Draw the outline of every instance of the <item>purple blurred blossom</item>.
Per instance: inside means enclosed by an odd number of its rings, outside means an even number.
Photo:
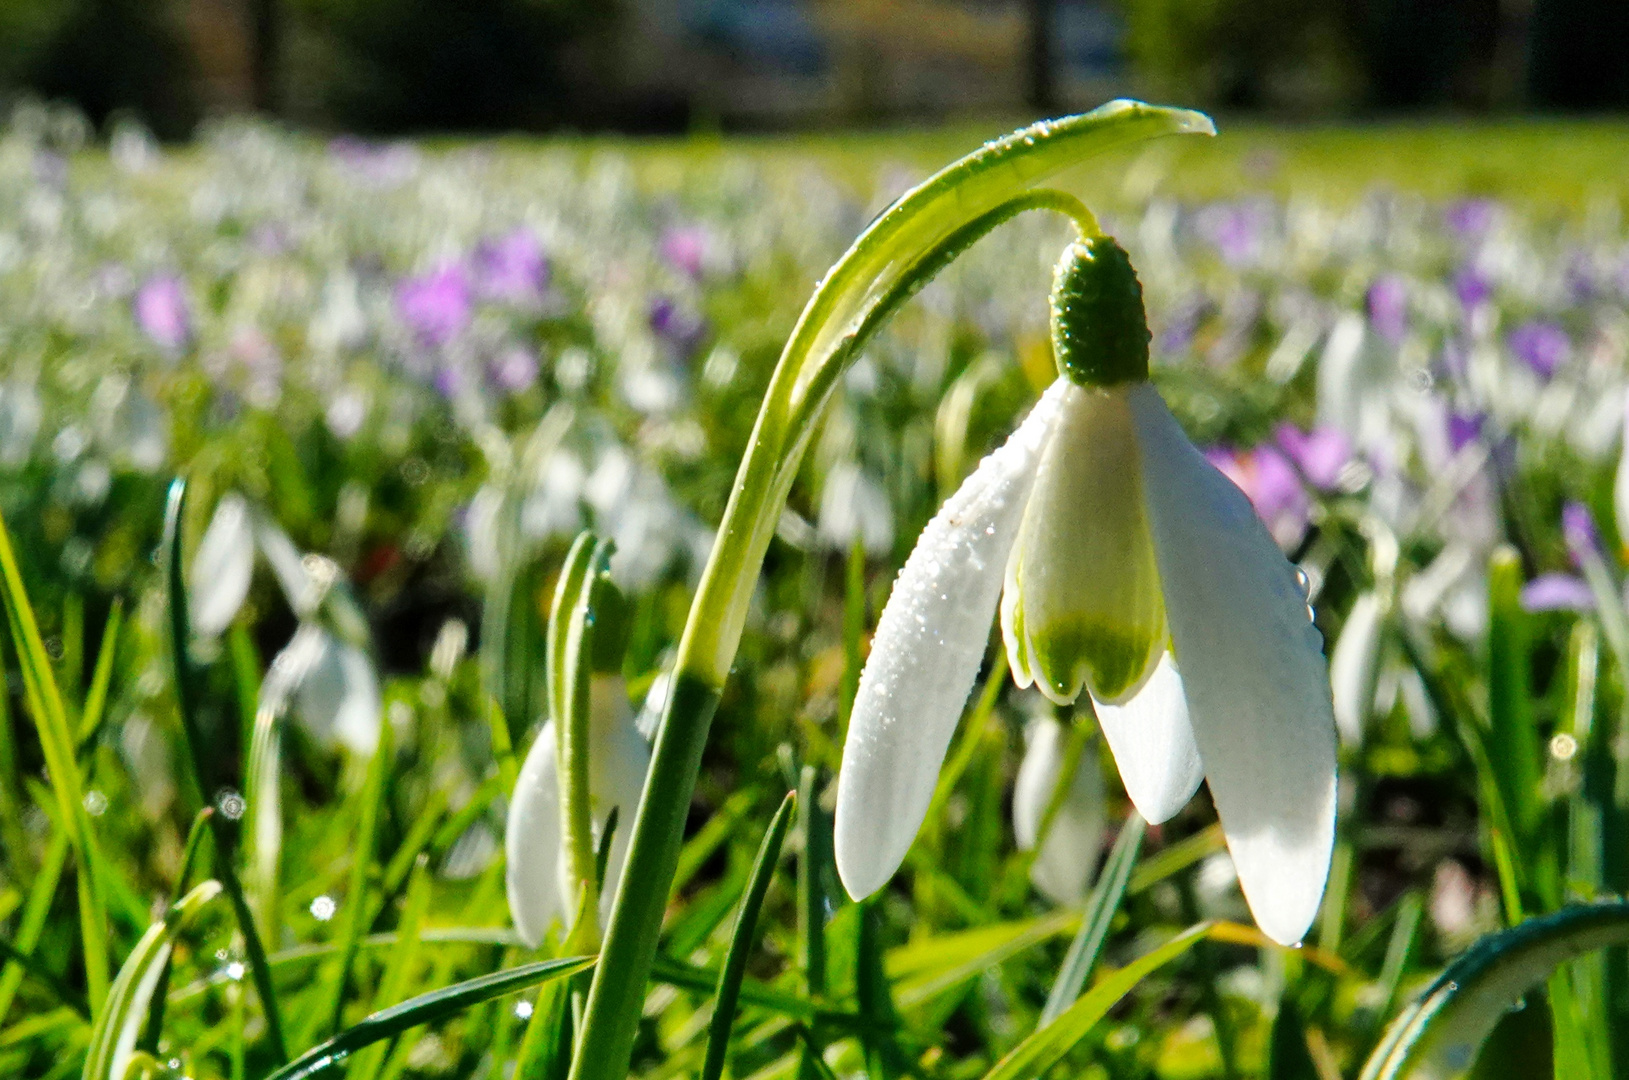
[[[1304,535],[1310,519],[1310,502],[1295,468],[1287,457],[1275,446],[1265,444],[1248,451],[1241,452],[1222,448],[1213,448],[1205,452],[1207,459],[1240,488],[1250,500],[1257,513],[1281,547],[1290,548],[1297,544]]]
[[[500,388],[511,393],[520,393],[535,385],[539,372],[539,362],[536,353],[530,348],[517,344],[502,353],[491,362],[488,372],[493,383]]]
[[[1561,523],[1564,540],[1575,564],[1580,564],[1588,557],[1597,557],[1603,549],[1599,532],[1588,507],[1576,501],[1567,501],[1562,508]]]
[[[472,257],[473,285],[477,294],[488,299],[512,302],[522,302],[537,299],[544,291],[549,281],[549,264],[540,243],[531,231],[523,227],[500,237],[483,241],[477,247]]]
[[[1366,300],[1370,323],[1381,336],[1392,343],[1398,343],[1406,334],[1408,326],[1409,298],[1407,283],[1399,275],[1387,274],[1376,279],[1369,288]]]
[[[711,244],[711,237],[707,230],[697,225],[669,227],[663,234],[659,242],[659,251],[663,259],[675,268],[694,278],[702,278]]]
[[[380,186],[394,186],[408,179],[418,167],[419,157],[417,150],[409,143],[399,142],[380,144],[353,136],[341,136],[330,141],[328,149],[330,158],[337,163],[350,169],[362,180]]]
[[[1165,354],[1181,353],[1189,348],[1211,306],[1209,300],[1202,294],[1196,294],[1176,304],[1167,315],[1166,324],[1159,337],[1158,351]]]
[[[682,307],[669,298],[658,296],[650,306],[649,325],[657,336],[675,346],[683,353],[689,353],[698,345],[705,334],[705,323],[699,315]]]
[[[1564,285],[1569,296],[1575,303],[1583,304],[1593,298],[1597,292],[1596,272],[1593,262],[1585,252],[1575,251],[1567,261],[1563,274]]]
[[[190,311],[182,280],[174,274],[159,274],[150,278],[139,287],[132,301],[133,314],[142,331],[155,343],[167,351],[176,352],[184,348],[190,340],[192,331]]]
[[[1458,271],[1453,279],[1454,290],[1463,309],[1468,312],[1480,306],[1492,298],[1493,286],[1487,277],[1474,266],[1467,264]]]
[[[1213,204],[1200,211],[1195,220],[1195,227],[1199,234],[1213,245],[1224,261],[1233,266],[1247,265],[1258,261],[1271,223],[1272,212],[1270,206],[1260,201]]]
[[[1474,239],[1483,235],[1492,227],[1499,205],[1493,200],[1485,198],[1470,198],[1455,202],[1446,211],[1444,218],[1448,228],[1463,238]]]
[[[463,266],[452,262],[424,275],[405,279],[398,283],[395,298],[398,315],[413,332],[422,344],[431,347],[439,347],[457,336],[469,326],[472,318],[472,302],[469,276]]]
[[[1512,352],[1542,378],[1550,379],[1570,355],[1572,343],[1565,330],[1556,323],[1542,320],[1531,320],[1516,327],[1508,336],[1507,343]]]
[[[444,365],[437,368],[432,380],[435,390],[445,399],[452,400],[460,396],[466,384],[464,373],[461,368],[450,365]]]
[[[1450,452],[1456,455],[1468,445],[1481,438],[1486,420],[1485,413],[1467,413],[1450,410],[1446,420],[1446,430]]]
[[[1548,573],[1540,576],[1525,584],[1521,590],[1519,600],[1523,609],[1530,612],[1567,611],[1583,612],[1593,610],[1595,603],[1593,593],[1588,584],[1580,577],[1557,573]]]
[[[1299,469],[1308,482],[1323,490],[1330,490],[1337,486],[1342,471],[1352,458],[1352,446],[1344,432],[1329,426],[1316,427],[1306,433],[1287,421],[1276,429],[1275,436],[1278,446]]]

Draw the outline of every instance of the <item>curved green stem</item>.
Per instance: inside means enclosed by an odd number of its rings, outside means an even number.
[[[670,691],[599,963],[595,972],[570,1080],[624,1080],[708,732],[737,649],[763,559],[815,426],[842,373],[874,332],[935,274],[993,228],[1026,209],[1047,209],[1067,214],[1084,237],[1097,234],[1096,218],[1072,195],[1030,189],[1094,153],[1162,134],[1215,132],[1208,118],[1198,113],[1116,101],[1090,114],[1037,124],[990,143],[935,175],[881,213],[820,283],[789,339],[768,388],[682,635]]]

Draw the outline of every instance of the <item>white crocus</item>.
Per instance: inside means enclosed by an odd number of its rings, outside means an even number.
[[[1353,745],[1360,744],[1370,715],[1373,710],[1379,676],[1382,636],[1386,611],[1381,597],[1373,592],[1363,592],[1354,602],[1332,652],[1330,663],[1330,676],[1335,720],[1342,739]]]
[[[1107,242],[1067,253],[1054,288],[1054,338],[1064,372],[1008,440],[984,460],[927,526],[897,580],[876,632],[854,705],[840,774],[835,826],[835,858],[844,887],[856,898],[872,894],[896,871],[923,821],[943,758],[981,661],[998,601],[1010,665],[1020,686],[1035,682],[1053,701],[1072,702],[1083,688],[1091,694],[1131,799],[1150,823],[1167,820],[1207,778],[1245,896],[1262,930],[1285,945],[1299,941],[1317,914],[1334,838],[1336,742],[1326,663],[1298,577],[1242,493],[1196,450],[1147,378],[1147,336],[1140,295],[1123,252]],[[1076,287],[1067,273],[1121,276]]]
[[[1104,830],[1104,787],[1095,744],[1089,742],[1082,750],[1066,792],[1031,865],[1030,877],[1039,892],[1057,904],[1066,905],[1081,904],[1091,883]],[[1065,726],[1051,717],[1035,719],[1026,729],[1026,751],[1015,782],[1012,811],[1015,840],[1020,851],[1033,851],[1060,778],[1069,734]]]
[[[533,948],[540,944],[549,925],[557,919],[568,928],[573,919],[561,822],[555,723],[550,719],[536,737],[520,771],[508,811],[505,840],[507,897],[512,918],[520,938]],[[609,917],[650,760],[650,748],[637,728],[621,676],[597,673],[591,677],[589,761],[593,826],[597,844],[611,809],[618,808],[618,822],[613,835],[599,905],[601,924]]]

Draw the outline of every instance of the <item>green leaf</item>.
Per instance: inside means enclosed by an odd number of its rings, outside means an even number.
[[[1265,1080],[1320,1080],[1319,1072],[1308,1047],[1305,1026],[1298,1007],[1287,993],[1281,1000],[1270,1034]]]
[[[594,963],[593,957],[567,957],[523,965],[471,979],[421,995],[373,1014],[308,1051],[268,1076],[264,1080],[301,1080],[343,1063],[356,1051],[416,1026],[434,1022],[495,998],[583,971]]]
[[[1185,953],[1209,933],[1211,924],[1201,923],[1184,931],[1170,941],[1103,979],[1056,1019],[1031,1035],[1010,1052],[985,1076],[984,1080],[1026,1080],[1040,1075],[1060,1060],[1128,993],[1145,977]]]
[[[1088,900],[1080,929],[1073,940],[1041,1014],[1039,1026],[1044,1027],[1063,1013],[1079,996],[1091,974],[1124,895],[1140,850],[1146,827],[1144,820],[1134,809],[1121,829],[1097,884]]]
[[[718,1080],[722,1074],[729,1043],[730,1030],[735,1016],[748,957],[755,942],[758,917],[779,859],[780,852],[797,803],[796,792],[788,792],[767,828],[756,857],[719,976],[713,1014],[710,1021],[706,1053],[700,1080]]]
[[[175,936],[183,922],[221,892],[221,883],[210,879],[190,892],[143,935],[119,972],[97,1017],[82,1075],[83,1080],[124,1080],[142,1023],[148,1014],[152,998],[169,960]]]
[[[1599,948],[1629,943],[1629,902],[1571,906],[1553,914],[1528,920],[1512,929],[1484,937],[1444,971],[1419,998],[1394,1020],[1362,1071],[1361,1080],[1401,1080],[1414,1077],[1441,1080],[1465,1075],[1475,1061],[1478,1048],[1504,1015],[1519,1003],[1524,996],[1565,962]]]

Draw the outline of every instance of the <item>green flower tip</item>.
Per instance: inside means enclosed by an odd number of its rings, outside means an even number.
[[[1058,372],[1080,386],[1101,388],[1148,379],[1150,333],[1147,327],[1141,287],[1125,250],[1111,237],[1099,235],[1074,242],[1066,249],[1055,270],[1051,301],[1051,333]]]

